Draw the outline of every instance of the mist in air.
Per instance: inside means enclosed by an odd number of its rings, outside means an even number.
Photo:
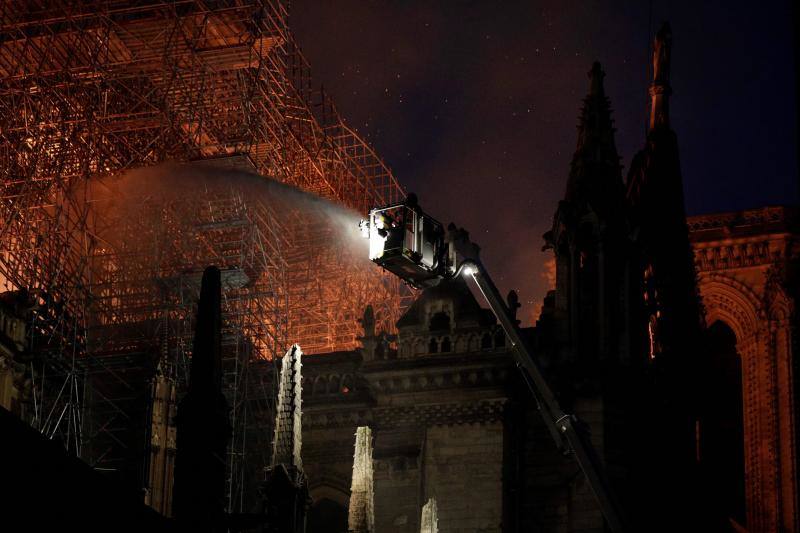
[[[369,242],[362,238],[358,223],[363,215],[327,199],[251,172],[230,167],[230,160],[184,164],[172,163],[84,180],[70,196],[86,199],[77,206],[86,209],[87,225],[91,228],[90,257],[100,293],[122,320],[138,320],[136,295],[154,292],[154,298],[183,302],[184,287],[191,291],[206,266],[216,265],[223,273],[223,289],[231,291],[233,306],[249,298],[257,308],[248,335],[260,343],[280,332],[293,342],[299,342],[306,353],[324,353],[357,348],[361,328],[357,321],[368,305],[373,307],[378,331],[393,332],[402,310],[400,281],[369,261]],[[274,352],[284,354],[285,346]]]
[[[217,197],[223,199],[239,193],[246,202],[259,202],[269,207],[275,216],[279,226],[285,226],[295,232],[297,223],[308,226],[301,230],[309,233],[322,232],[332,235],[334,241],[327,244],[347,247],[341,251],[351,259],[375,268],[368,259],[368,242],[361,237],[358,225],[363,215],[327,199],[254,173],[204,162],[186,164],[168,163],[152,167],[135,169],[116,176],[106,177],[91,184],[90,196],[99,215],[109,218],[108,231],[103,235],[113,243],[116,227],[132,223],[158,224],[144,216],[144,205],[179,205],[201,197],[205,200]]]

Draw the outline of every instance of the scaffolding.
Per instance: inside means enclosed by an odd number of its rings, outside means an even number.
[[[277,0],[167,0],[54,2],[43,0],[10,0],[0,4],[0,280],[6,290],[25,290],[31,297],[28,359],[33,387],[31,424],[94,466],[140,484],[147,484],[145,453],[149,436],[147,406],[156,369],[183,385],[190,355],[193,313],[203,267],[214,263],[223,270],[225,385],[233,410],[234,437],[229,460],[229,510],[246,510],[245,482],[268,447],[259,441],[272,417],[271,364],[294,341],[308,353],[355,349],[359,330],[357,320],[367,303],[374,305],[380,327],[391,332],[403,307],[404,292],[398,282],[362,264],[322,215],[277,195],[200,180],[177,196],[157,194],[145,187],[117,188],[116,183],[136,183],[136,171],[165,163],[205,161],[231,172],[248,173],[294,187],[361,214],[374,205],[398,202],[404,193],[393,175],[368,144],[343,122],[329,97],[312,85],[309,66],[287,26],[288,8]],[[159,170],[162,183],[172,177]]]

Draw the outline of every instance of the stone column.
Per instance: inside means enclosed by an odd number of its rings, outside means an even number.
[[[353,533],[374,533],[374,505],[372,436],[370,428],[365,426],[357,427],[355,447],[348,517],[348,532]]]
[[[438,533],[438,516],[436,502],[435,498],[430,498],[422,509],[420,525],[420,533]]]

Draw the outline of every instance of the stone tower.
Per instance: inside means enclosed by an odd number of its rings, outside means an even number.
[[[545,235],[546,247],[554,250],[556,261],[555,318],[558,325],[555,338],[559,359],[589,374],[599,362],[620,357],[625,348],[623,341],[622,300],[624,281],[625,222],[624,215],[624,189],[616,146],[609,99],[605,95],[603,83],[604,73],[599,63],[595,62],[589,72],[590,86],[579,118],[577,147],[572,161],[564,199],[559,203],[551,231]]]
[[[672,37],[669,25],[665,24],[658,33],[654,42],[653,65],[654,78],[650,87],[651,113],[645,147],[634,157],[628,177],[627,194],[635,244],[639,255],[634,274],[641,290],[634,296],[646,316],[647,324],[636,329],[645,333],[647,338],[638,339],[650,358],[666,365],[678,359],[688,357],[702,327],[702,317],[697,290],[693,257],[689,242],[676,133],[670,127],[668,102],[672,91],[669,80],[669,73]]]
[[[651,507],[648,513],[666,529],[677,526],[690,515],[697,525],[708,512],[700,503],[699,484],[696,460],[696,393],[698,389],[698,357],[702,340],[703,317],[697,289],[693,254],[689,242],[677,137],[670,125],[669,98],[672,92],[670,82],[671,32],[668,24],[664,24],[655,37],[653,51],[653,80],[649,91],[651,100],[649,125],[644,148],[634,156],[627,181],[627,197],[632,239],[630,309],[633,353],[640,354],[637,363],[644,369],[642,403],[648,407],[638,418],[645,421],[640,427],[640,435],[644,442],[641,466],[635,470],[644,476],[635,486],[649,486],[639,508]],[[717,524],[704,524],[712,531]]]

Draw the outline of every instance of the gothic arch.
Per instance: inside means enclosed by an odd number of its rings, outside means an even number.
[[[419,338],[414,341],[414,349],[413,351],[414,355],[422,355],[427,353],[427,343],[423,338]]]
[[[327,389],[327,394],[336,394],[340,389],[341,381],[341,377],[337,374],[331,374],[328,379],[329,379]]]
[[[782,526],[786,531],[795,530],[796,500],[797,488],[794,476],[794,435],[791,330],[792,303],[773,273],[756,272],[758,276],[766,275],[766,286],[757,293],[751,286],[722,272],[710,272],[699,276],[699,287],[706,313],[706,323],[711,324],[719,320],[731,327],[737,339],[737,351],[742,359],[745,448],[745,468],[749,479],[747,483],[747,529],[755,531],[777,531]],[[779,502],[779,513],[774,512],[775,502]]]
[[[602,232],[602,224],[596,211],[589,206],[587,212],[578,220],[579,234],[588,228],[590,232],[590,236],[595,240],[599,240]]]
[[[347,514],[349,503],[349,491],[337,480],[323,478],[322,482],[316,484],[310,488],[309,493],[312,502],[309,510],[308,519],[309,527],[316,531],[343,531],[347,526]]]
[[[454,352],[461,353],[467,352],[469,349],[469,338],[465,335],[461,334],[453,335],[454,339]]]
[[[747,526],[751,527],[758,521],[754,516],[759,514],[758,493],[762,492],[762,487],[759,443],[762,432],[759,421],[759,359],[760,345],[758,335],[764,314],[758,297],[752,289],[740,281],[722,273],[713,272],[700,275],[698,284],[705,310],[706,324],[712,324],[718,320],[731,327],[736,337],[737,351],[741,358],[743,415],[744,421],[744,435],[745,471],[750,480],[746,483],[746,517]]]
[[[355,381],[353,375],[348,373],[342,377],[341,384],[339,392],[342,393],[349,393],[355,391]]]
[[[440,353],[449,353],[453,351],[453,344],[449,336],[444,336],[440,342]]]
[[[749,340],[758,332],[760,322],[765,317],[759,299],[753,290],[743,283],[727,275],[716,273],[709,273],[699,277],[699,286],[706,314],[706,322],[711,325],[717,320],[724,322],[732,329],[736,335],[738,343],[743,343]]]
[[[768,302],[768,315],[770,320],[777,321],[784,321],[790,318],[793,311],[790,300],[785,295],[781,289],[778,293],[777,291]]]
[[[765,304],[768,318],[773,321],[784,321],[789,319],[792,315],[794,311],[793,302],[784,289],[781,283],[777,272],[772,269],[767,274],[768,279],[765,290]]]
[[[475,352],[479,351],[480,347],[480,340],[478,335],[473,333],[469,337],[468,341],[467,350],[471,352]]]
[[[321,395],[325,394],[327,389],[327,380],[325,376],[317,376],[314,380],[312,387],[312,396]]]

